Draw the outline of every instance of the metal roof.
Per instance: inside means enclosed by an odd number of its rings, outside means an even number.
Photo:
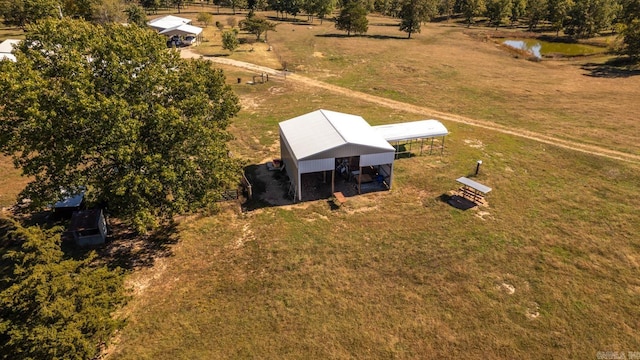
[[[465,177],[461,177],[457,179],[456,180],[456,181],[472,188],[486,194],[492,190],[491,188],[487,186],[474,181]]]
[[[202,28],[195,26],[187,24],[182,24],[177,26],[160,31],[159,34],[170,36],[177,35],[199,35],[203,30]]]
[[[286,121],[280,122],[279,127],[295,158],[300,160],[352,156],[396,151],[385,139],[376,132],[372,128],[362,117],[348,114],[321,109]]]
[[[14,44],[16,46],[22,41],[20,40],[12,39],[8,39],[3,41],[0,43],[0,53],[2,53],[11,54],[14,48]]]
[[[438,137],[447,135],[448,131],[444,125],[439,121],[435,120],[421,120],[423,121],[418,121],[394,124],[375,126],[373,127],[374,131],[378,132],[385,140],[389,141],[410,140],[414,139]]]
[[[170,15],[162,17],[157,18],[147,22],[147,26],[148,25],[158,30],[163,30],[176,27],[185,24],[190,24],[192,21],[189,19]]]
[[[11,54],[5,53],[0,53],[0,61],[4,60],[2,59],[7,59],[11,61],[16,62],[17,60],[15,56]]]

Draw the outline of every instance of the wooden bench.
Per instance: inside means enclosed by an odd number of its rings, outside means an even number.
[[[347,200],[343,194],[342,192],[334,192],[333,195],[334,199],[334,203],[338,206],[340,206],[346,202]]]

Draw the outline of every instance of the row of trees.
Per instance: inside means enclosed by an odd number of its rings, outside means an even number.
[[[122,0],[65,0],[61,1],[53,0],[0,0],[0,16],[6,25],[26,28],[30,24],[46,18],[61,18],[65,16],[84,19],[98,23],[121,22],[127,21],[142,26],[146,23],[146,14],[142,7],[134,3],[125,4]]]
[[[544,24],[558,33],[562,30],[568,35],[575,38],[587,38],[595,36],[604,31],[616,30],[623,36],[624,52],[635,57],[640,53],[638,41],[640,37],[640,0],[476,0],[377,0],[372,4],[366,0],[342,0],[340,13],[336,19],[336,28],[350,33],[365,33],[368,29],[366,18],[368,12],[374,10],[400,19],[400,30],[407,33],[410,39],[411,34],[420,32],[422,24],[437,16],[451,16],[455,14],[461,14],[469,25],[478,17],[486,17],[490,24],[497,27],[504,24],[514,24],[519,21],[525,21],[531,31]]]

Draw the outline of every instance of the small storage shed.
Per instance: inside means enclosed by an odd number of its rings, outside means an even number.
[[[307,173],[331,171],[331,190],[333,194],[336,169],[346,162],[350,163],[351,169],[358,168],[357,173],[361,173],[361,168],[369,166],[376,167],[379,173],[383,175],[386,185],[391,186],[395,149],[360,116],[325,110],[318,110],[313,112],[279,123],[279,130],[281,149],[281,157],[290,180],[292,193],[298,201],[302,200],[301,175]]]
[[[74,212],[71,219],[71,223],[68,232],[73,238],[75,243],[80,246],[86,246],[99,245],[105,242],[107,234],[106,220],[101,209],[91,209]]]

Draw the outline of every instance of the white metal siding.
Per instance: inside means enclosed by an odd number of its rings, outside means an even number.
[[[284,163],[285,169],[290,181],[292,182],[296,190],[296,196],[297,198],[299,189],[300,185],[299,178],[299,174],[296,160],[292,153],[288,143],[281,130],[280,134],[281,152],[281,159]]]
[[[371,166],[385,164],[390,164],[394,162],[395,152],[384,152],[386,153],[370,154],[360,155],[360,166]]]
[[[305,173],[309,173],[329,170],[333,170],[335,167],[335,158],[327,158],[325,159],[309,160],[299,161],[299,171],[301,174]]]

